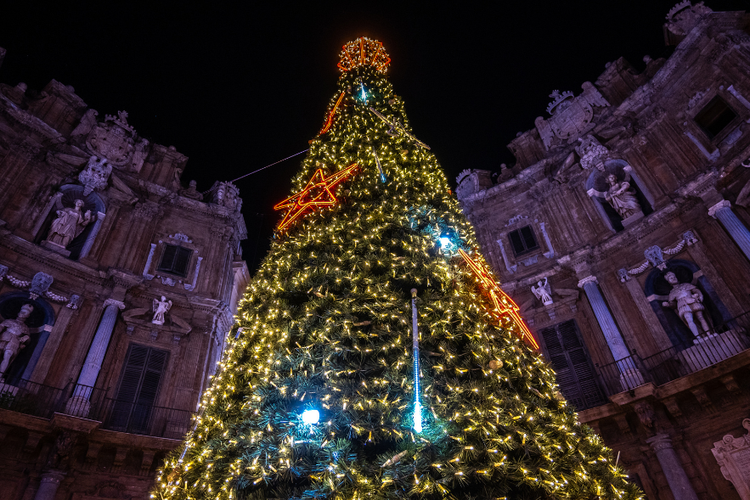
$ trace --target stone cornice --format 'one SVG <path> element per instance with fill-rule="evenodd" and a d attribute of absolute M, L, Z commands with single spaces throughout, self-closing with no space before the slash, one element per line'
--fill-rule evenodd
<path fill-rule="evenodd" d="M 88 267 L 78 262 L 66 258 L 52 251 L 36 245 L 6 231 L 0 230 L 0 246 L 8 249 L 14 252 L 21 254 L 50 268 L 91 283 L 103 286 L 107 278 L 106 273 Z"/>

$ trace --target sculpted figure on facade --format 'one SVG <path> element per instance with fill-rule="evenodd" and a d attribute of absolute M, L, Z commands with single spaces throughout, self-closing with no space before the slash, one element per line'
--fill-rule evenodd
<path fill-rule="evenodd" d="M 2 359 L 0 362 L 0 382 L 4 382 L 4 376 L 10 364 L 20 351 L 24 348 L 26 343 L 30 338 L 29 333 L 29 329 L 25 322 L 31 314 L 33 310 L 33 305 L 26 304 L 21 307 L 16 319 L 8 319 L 0 323 L 0 353 L 2 353 Z"/>
<path fill-rule="evenodd" d="M 161 299 L 153 299 L 153 307 L 152 307 L 154 314 L 152 321 L 152 324 L 163 325 L 165 321 L 165 315 L 170 309 L 172 305 L 172 301 L 167 299 L 165 296 L 161 296 Z"/>
<path fill-rule="evenodd" d="M 91 221 L 91 213 L 88 209 L 84 214 L 82 211 L 84 204 L 84 200 L 76 199 L 74 208 L 66 207 L 57 211 L 57 217 L 53 222 L 47 240 L 62 247 L 67 247 L 74 238 L 80 234 L 83 230 Z"/>
<path fill-rule="evenodd" d="M 551 296 L 551 288 L 548 282 L 548 278 L 546 277 L 542 280 L 538 281 L 537 286 L 532 286 L 531 289 L 532 292 L 545 306 L 553 304 L 553 300 Z"/>
<path fill-rule="evenodd" d="M 197 190 L 197 181 L 191 180 L 189 183 L 189 188 L 180 190 L 180 195 L 184 196 L 188 198 L 201 201 L 203 199 L 203 195 Z"/>
<path fill-rule="evenodd" d="M 609 188 L 604 197 L 608 202 L 618 213 L 624 220 L 642 211 L 637 199 L 634 192 L 631 188 L 629 182 L 625 180 L 619 182 L 615 174 L 610 173 L 607 177 L 607 181 Z"/>
<path fill-rule="evenodd" d="M 704 298 L 702 293 L 696 286 L 689 283 L 680 283 L 675 273 L 669 271 L 664 276 L 665 280 L 673 287 L 666 301 L 661 304 L 665 307 L 670 307 L 674 309 L 680 318 L 692 332 L 696 339 L 703 333 L 710 333 L 710 329 L 705 317 L 704 312 L 705 308 L 703 304 Z M 696 319 L 701 328 L 696 324 Z"/>

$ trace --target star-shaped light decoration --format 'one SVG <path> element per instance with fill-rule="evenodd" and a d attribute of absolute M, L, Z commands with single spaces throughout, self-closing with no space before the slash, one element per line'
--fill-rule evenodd
<path fill-rule="evenodd" d="M 360 167 L 355 163 L 344 169 L 334 173 L 326 177 L 322 169 L 317 169 L 302 191 L 286 199 L 274 206 L 274 210 L 288 210 L 277 227 L 277 231 L 284 231 L 298 218 L 314 210 L 319 207 L 336 205 L 335 187 L 356 171 Z"/>
<path fill-rule="evenodd" d="M 538 345 L 519 313 L 519 308 L 511 298 L 500 288 L 487 269 L 482 265 L 472 260 L 464 250 L 459 248 L 458 252 L 478 278 L 481 285 L 492 301 L 494 307 L 493 314 L 498 317 L 502 326 L 514 332 L 527 342 L 533 349 L 539 349 Z"/>

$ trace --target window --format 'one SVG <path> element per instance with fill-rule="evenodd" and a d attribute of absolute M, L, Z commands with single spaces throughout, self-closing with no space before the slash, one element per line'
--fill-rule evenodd
<path fill-rule="evenodd" d="M 526 226 L 524 227 L 509 233 L 509 237 L 514 253 L 516 256 L 524 254 L 536 249 L 539 248 L 538 244 L 534 236 L 531 226 Z"/>
<path fill-rule="evenodd" d="M 694 119 L 697 124 L 701 127 L 708 137 L 712 139 L 721 133 L 737 116 L 737 115 L 721 97 L 716 96 L 696 115 Z"/>
<path fill-rule="evenodd" d="M 597 406 L 607 402 L 600 390 L 594 370 L 585 347 L 580 338 L 575 320 L 567 321 L 541 330 L 541 336 L 545 346 L 548 358 L 557 375 L 557 382 L 565 398 L 579 411 Z"/>
<path fill-rule="evenodd" d="M 165 249 L 158 267 L 158 271 L 163 271 L 178 275 L 183 277 L 187 276 L 188 267 L 193 250 L 175 245 L 166 244 Z"/>
<path fill-rule="evenodd" d="M 168 352 L 136 344 L 131 344 L 128 350 L 117 393 L 107 425 L 108 429 L 137 433 L 149 433 L 151 418 L 158 393 L 161 377 L 166 367 Z"/>

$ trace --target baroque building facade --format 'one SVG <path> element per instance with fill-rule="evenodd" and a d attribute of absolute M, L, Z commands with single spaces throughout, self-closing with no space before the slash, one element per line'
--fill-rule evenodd
<path fill-rule="evenodd" d="M 537 118 L 533 128 L 518 135 L 509 145 L 517 164 L 502 168 L 496 179 L 488 170 L 465 170 L 458 178 L 457 195 L 480 240 L 482 250 L 535 333 L 543 354 L 557 371 L 559 388 L 584 421 L 598 432 L 651 500 L 750 499 L 750 338 L 750 211 L 750 15 L 744 12 L 713 12 L 708 6 L 683 1 L 669 11 L 664 29 L 665 43 L 674 49 L 667 59 L 644 58 L 645 70 L 638 72 L 623 58 L 609 64 L 594 83 L 584 82 L 580 93 L 553 91 L 546 116 Z"/>
<path fill-rule="evenodd" d="M 179 180 L 188 158 L 171 147 L 162 146 L 139 136 L 124 112 L 102 118 L 67 86 L 53 80 L 40 92 L 28 91 L 25 84 L 0 86 L 0 418 L 0 498 L 11 500 L 147 499 L 156 469 L 164 455 L 176 447 L 188 430 L 200 396 L 222 355 L 225 334 L 233 322 L 233 312 L 249 278 L 239 243 L 247 236 L 238 190 L 231 182 L 217 182 L 205 195 L 197 191 L 195 182 L 184 188 Z"/>

